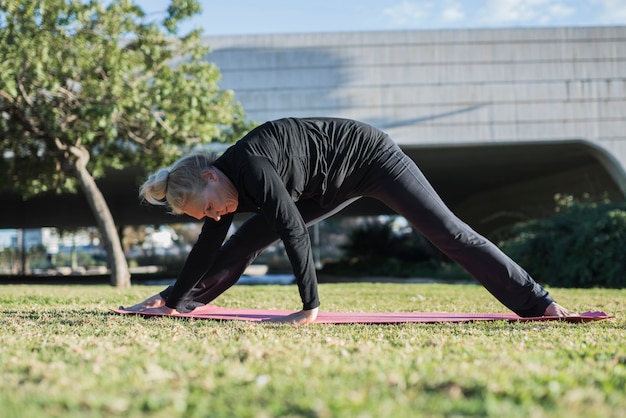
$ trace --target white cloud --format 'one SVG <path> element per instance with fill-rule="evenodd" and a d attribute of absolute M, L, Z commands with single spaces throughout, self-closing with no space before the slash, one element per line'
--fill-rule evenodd
<path fill-rule="evenodd" d="M 599 14 L 601 19 L 602 23 L 626 24 L 626 2 L 623 0 L 593 0 L 593 4 L 599 4 L 601 9 Z"/>
<path fill-rule="evenodd" d="M 501 23 L 522 22 L 534 19 L 538 16 L 537 7 L 546 0 L 487 0 L 485 10 L 485 18 L 494 23 Z"/>
<path fill-rule="evenodd" d="M 486 0 L 484 9 L 482 11 L 482 19 L 484 23 L 497 25 L 504 24 L 541 23 L 547 23 L 556 20 L 561 19 L 576 13 L 576 9 L 567 5 L 565 0 Z M 616 2 L 621 0 L 613 0 Z"/>
<path fill-rule="evenodd" d="M 441 15 L 444 21 L 453 22 L 457 22 L 462 20 L 465 18 L 465 14 L 460 4 L 455 2 L 446 2 L 446 5 L 445 5 Z"/>
<path fill-rule="evenodd" d="M 570 16 L 576 13 L 576 9 L 571 7 L 566 6 L 562 4 L 554 4 L 556 5 L 551 5 L 548 10 L 549 10 L 550 14 L 551 15 L 558 18 L 562 18 Z"/>
<path fill-rule="evenodd" d="M 406 0 L 384 10 L 384 14 L 389 17 L 390 17 L 393 23 L 399 26 L 404 26 L 421 21 L 430 15 L 430 10 L 432 7 L 431 3 L 424 3 L 420 2 L 420 4 Z"/>

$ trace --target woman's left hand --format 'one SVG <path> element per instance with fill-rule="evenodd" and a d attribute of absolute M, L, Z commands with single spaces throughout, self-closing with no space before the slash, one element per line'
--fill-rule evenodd
<path fill-rule="evenodd" d="M 168 307 L 165 305 L 162 306 L 153 308 L 148 308 L 136 311 L 139 313 L 144 314 L 165 315 L 175 315 L 179 313 L 176 309 Z"/>
<path fill-rule="evenodd" d="M 270 319 L 269 322 L 291 323 L 296 324 L 309 324 L 314 322 L 317 317 L 318 311 L 318 307 L 310 310 L 304 310 L 282 317 Z"/>

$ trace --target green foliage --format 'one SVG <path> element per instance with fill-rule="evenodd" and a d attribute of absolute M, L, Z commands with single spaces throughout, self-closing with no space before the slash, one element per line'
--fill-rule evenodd
<path fill-rule="evenodd" d="M 209 49 L 200 43 L 200 30 L 179 37 L 175 36 L 179 22 L 198 12 L 200 8 L 195 0 L 173 0 L 162 23 L 148 20 L 141 8 L 129 0 L 113 0 L 109 2 L 68 0 L 8 0 L 0 2 L 0 150 L 11 157 L 9 162 L 3 161 L 3 173 L 9 174 L 0 178 L 0 186 L 12 186 L 28 196 L 47 191 L 74 191 L 76 184 L 72 170 L 77 158 L 74 148 L 88 151 L 91 156 L 87 168 L 94 177 L 100 177 L 106 167 L 118 168 L 131 164 L 139 164 L 150 170 L 168 163 L 190 149 L 212 141 L 231 141 L 248 128 L 241 107 L 234 101 L 233 92 L 219 89 L 220 71 L 204 59 Z"/>
<path fill-rule="evenodd" d="M 515 417 L 619 418 L 626 409 L 626 359 L 624 341 L 626 289 L 553 289 L 553 294 L 569 308 L 579 311 L 600 309 L 615 315 L 614 319 L 581 325 L 562 322 L 368 325 L 325 325 L 295 326 L 266 323 L 226 322 L 164 318 L 156 319 L 110 314 L 108 308 L 133 304 L 162 289 L 154 286 L 134 286 L 128 290 L 101 286 L 18 286 L 4 286 L 0 295 L 0 338 L 2 345 L 0 352 L 0 403 L 3 417 L 168 417 L 173 418 L 230 417 L 430 417 Z M 483 287 L 473 286 L 347 283 L 320 285 L 322 309 L 337 311 L 506 311 Z M 235 286 L 215 302 L 220 306 L 295 309 L 299 304 L 296 286 Z"/>
<path fill-rule="evenodd" d="M 566 287 L 586 287 L 600 286 L 621 288 L 626 285 L 626 202 L 615 203 L 607 200 L 596 202 L 587 199 L 579 201 L 570 196 L 557 195 L 555 214 L 549 218 L 533 220 L 517 224 L 512 230 L 512 237 L 501 243 L 503 250 L 522 265 L 537 281 L 552 285 Z"/>
<path fill-rule="evenodd" d="M 340 248 L 345 252 L 339 260 L 325 263 L 322 272 L 326 274 L 354 277 L 364 276 L 379 276 L 409 278 L 431 278 L 435 277 L 447 280 L 473 280 L 462 268 L 456 268 L 454 264 L 421 234 L 412 228 L 408 231 L 394 231 L 393 220 L 382 222 L 378 220 L 374 220 L 352 230 L 348 236 L 348 242 Z"/>
<path fill-rule="evenodd" d="M 351 231 L 348 238 L 348 243 L 342 247 L 345 252 L 345 256 L 356 261 L 363 260 L 381 259 L 392 257 L 405 261 L 418 262 L 428 261 L 434 257 L 436 252 L 433 246 L 420 234 L 414 231 L 410 233 L 402 232 L 403 233 L 395 232 L 391 222 L 368 221 L 362 226 Z"/>

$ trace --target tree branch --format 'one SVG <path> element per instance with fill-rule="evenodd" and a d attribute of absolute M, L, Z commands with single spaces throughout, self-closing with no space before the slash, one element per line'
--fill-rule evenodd
<path fill-rule="evenodd" d="M 77 168 L 85 168 L 90 159 L 90 155 L 88 150 L 84 147 L 80 146 L 65 146 L 71 154 L 77 158 L 75 163 Z"/>
<path fill-rule="evenodd" d="M 28 105 L 30 108 L 34 107 L 34 105 L 32 101 L 26 92 L 23 84 L 22 79 L 19 78 L 15 81 L 17 81 L 17 86 L 19 90 L 21 95 Z"/>
<path fill-rule="evenodd" d="M 129 130 L 128 132 L 128 136 L 135 141 L 143 145 L 145 145 L 147 141 L 144 138 L 140 137 Z"/>
<path fill-rule="evenodd" d="M 4 97 L 9 103 L 14 104 L 15 101 L 14 98 L 7 93 L 3 90 L 0 90 L 0 96 Z"/>
<path fill-rule="evenodd" d="M 67 89 L 63 87 L 59 87 L 58 90 L 69 100 L 74 101 L 78 101 L 78 95 L 77 97 L 74 93 Z"/>
<path fill-rule="evenodd" d="M 164 123 L 166 122 L 161 118 L 161 117 L 158 112 L 154 111 L 151 111 L 151 114 L 155 119 L 160 126 L 164 129 L 171 135 L 172 135 L 176 132 Z"/>

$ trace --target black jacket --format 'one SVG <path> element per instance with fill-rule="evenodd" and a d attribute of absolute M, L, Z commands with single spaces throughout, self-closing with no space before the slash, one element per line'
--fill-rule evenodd
<path fill-rule="evenodd" d="M 366 178 L 370 162 L 384 154 L 382 144 L 384 133 L 368 125 L 356 121 L 330 118 L 309 118 L 303 119 L 287 118 L 266 123 L 256 128 L 228 149 L 214 163 L 233 183 L 239 194 L 238 212 L 253 212 L 262 214 L 283 242 L 293 270 L 303 303 L 303 309 L 312 309 L 319 306 L 316 273 L 307 228 L 294 202 L 303 199 L 314 199 L 323 207 L 331 207 L 363 193 L 361 186 Z M 217 221 L 207 218 L 197 241 L 189 255 L 167 300 L 167 306 L 174 308 L 212 266 L 235 215 L 230 213 Z"/>

